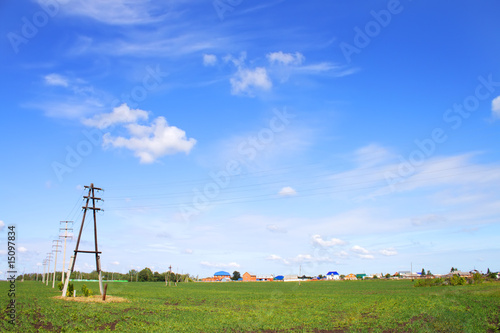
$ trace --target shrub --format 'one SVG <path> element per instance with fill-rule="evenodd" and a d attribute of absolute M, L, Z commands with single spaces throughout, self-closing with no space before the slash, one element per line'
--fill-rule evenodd
<path fill-rule="evenodd" d="M 484 277 L 479 273 L 477 272 L 473 274 L 472 280 L 474 284 L 480 284 L 484 281 Z"/>
<path fill-rule="evenodd" d="M 87 288 L 88 287 L 84 284 L 82 287 L 82 291 L 85 297 L 88 297 L 92 295 L 93 293 L 91 289 Z"/>
<path fill-rule="evenodd" d="M 449 280 L 449 284 L 453 286 L 461 285 L 465 285 L 467 282 L 467 280 L 463 277 L 461 277 L 456 274 L 454 274 Z"/>
<path fill-rule="evenodd" d="M 73 297 L 74 291 L 74 286 L 71 282 L 70 284 L 69 282 L 66 294 L 67 297 Z"/>
<path fill-rule="evenodd" d="M 426 287 L 437 286 L 441 286 L 444 284 L 444 280 L 441 278 L 436 278 L 432 279 L 417 279 L 414 285 L 416 287 Z"/>
<path fill-rule="evenodd" d="M 61 282 L 59 282 L 58 284 L 58 288 L 61 292 L 63 290 L 64 286 L 65 285 Z"/>

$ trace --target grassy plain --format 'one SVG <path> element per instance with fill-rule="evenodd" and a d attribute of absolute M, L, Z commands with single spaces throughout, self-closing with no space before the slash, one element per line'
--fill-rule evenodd
<path fill-rule="evenodd" d="M 35 332 L 53 331 L 62 332 L 108 330 L 124 332 L 361 332 L 498 332 L 500 328 L 500 283 L 492 282 L 476 285 L 415 288 L 411 281 L 374 281 L 339 281 L 304 282 L 299 286 L 297 282 L 209 283 L 181 283 L 176 287 L 167 287 L 162 283 L 108 283 L 108 294 L 124 298 L 129 302 L 115 303 L 99 303 L 67 301 L 53 298 L 61 293 L 37 281 L 16 282 L 16 308 L 17 322 L 14 326 L 8 323 L 6 307 L 9 283 L 0 281 L 0 299 L 3 309 L 0 316 L 0 331 Z M 94 292 L 98 292 L 98 283 L 86 283 Z M 77 281 L 75 288 L 80 296 L 82 283 Z"/>

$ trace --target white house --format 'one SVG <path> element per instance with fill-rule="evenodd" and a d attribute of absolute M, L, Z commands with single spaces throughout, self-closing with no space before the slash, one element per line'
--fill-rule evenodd
<path fill-rule="evenodd" d="M 326 274 L 327 280 L 340 280 L 340 274 L 339 276 L 338 272 L 334 271 L 331 271 Z"/>

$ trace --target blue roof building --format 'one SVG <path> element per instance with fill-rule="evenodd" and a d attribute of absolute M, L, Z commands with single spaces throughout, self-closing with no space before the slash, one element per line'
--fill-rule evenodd
<path fill-rule="evenodd" d="M 279 275 L 273 278 L 275 279 L 273 280 L 282 281 L 284 280 L 284 276 L 283 275 Z"/>
<path fill-rule="evenodd" d="M 339 280 L 340 278 L 340 276 L 338 272 L 334 271 L 331 271 L 326 274 L 328 280 Z"/>
<path fill-rule="evenodd" d="M 231 276 L 231 274 L 227 272 L 223 271 L 218 271 L 220 272 L 216 272 L 214 275 L 215 277 L 219 276 L 223 277 L 224 276 Z"/>

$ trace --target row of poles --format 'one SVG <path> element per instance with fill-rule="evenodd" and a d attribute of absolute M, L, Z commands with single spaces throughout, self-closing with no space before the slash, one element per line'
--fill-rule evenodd
<path fill-rule="evenodd" d="M 66 247 L 68 238 L 72 240 L 73 234 L 72 236 L 73 229 L 68 227 L 69 225 L 73 226 L 73 221 L 60 221 L 60 224 L 64 223 L 66 225 L 59 228 L 59 239 L 53 241 L 52 248 L 52 252 L 47 253 L 47 258 L 43 260 L 43 266 L 42 283 L 49 284 L 49 281 L 52 277 L 52 288 L 55 288 L 56 275 L 57 269 L 57 254 L 61 252 L 60 250 L 62 239 L 64 239 L 63 254 L 63 258 L 62 275 L 61 282 L 64 282 L 65 272 Z M 54 255 L 54 267 L 52 273 L 50 271 L 50 264 L 52 261 Z"/>

